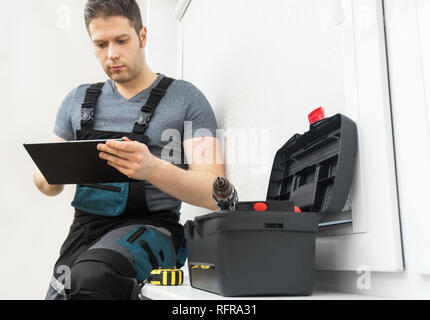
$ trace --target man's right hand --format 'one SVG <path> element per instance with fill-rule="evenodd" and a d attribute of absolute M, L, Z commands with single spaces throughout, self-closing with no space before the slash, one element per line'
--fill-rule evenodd
<path fill-rule="evenodd" d="M 47 196 L 53 197 L 58 195 L 63 191 L 64 187 L 64 185 L 51 185 L 47 182 L 45 178 L 38 168 L 37 167 L 34 171 L 34 182 L 36 186 L 41 192 Z M 53 135 L 52 141 L 55 142 L 63 142 L 67 140 L 65 140 L 55 135 Z"/>

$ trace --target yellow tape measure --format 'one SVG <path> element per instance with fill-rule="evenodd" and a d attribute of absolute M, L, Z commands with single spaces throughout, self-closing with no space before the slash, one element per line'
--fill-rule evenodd
<path fill-rule="evenodd" d="M 155 285 L 170 286 L 174 286 L 183 284 L 183 271 L 179 269 L 155 269 L 150 273 L 149 282 Z"/>

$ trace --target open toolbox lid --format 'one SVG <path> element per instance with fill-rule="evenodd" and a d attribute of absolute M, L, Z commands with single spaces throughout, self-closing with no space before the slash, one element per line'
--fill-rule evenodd
<path fill-rule="evenodd" d="M 338 114 L 337 115 L 312 123 L 308 132 L 294 135 L 282 148 L 277 151 L 272 168 L 267 195 L 267 200 L 290 200 L 304 212 L 314 212 L 320 214 L 331 214 L 340 213 L 345 206 L 349 193 L 352 181 L 355 157 L 357 152 L 357 129 L 355 123 L 344 115 Z"/>

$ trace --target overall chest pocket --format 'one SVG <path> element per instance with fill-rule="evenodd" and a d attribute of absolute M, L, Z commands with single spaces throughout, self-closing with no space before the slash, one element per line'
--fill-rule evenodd
<path fill-rule="evenodd" d="M 98 215 L 115 217 L 121 215 L 124 211 L 127 205 L 129 190 L 129 182 L 123 183 L 113 183 L 87 184 L 77 185 L 76 189 L 75 196 L 72 202 L 72 206 L 81 211 Z"/>

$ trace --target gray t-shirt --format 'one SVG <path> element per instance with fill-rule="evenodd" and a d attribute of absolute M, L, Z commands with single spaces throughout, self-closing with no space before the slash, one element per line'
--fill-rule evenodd
<path fill-rule="evenodd" d="M 183 141 L 192 138 L 202 136 L 216 136 L 217 125 L 214 113 L 208 101 L 198 88 L 186 81 L 176 80 L 170 86 L 165 97 L 161 100 L 145 133 L 149 138 L 148 147 L 152 154 L 184 169 L 188 169 L 182 146 Z M 117 90 L 114 82 L 110 79 L 104 84 L 96 106 L 94 130 L 120 132 L 132 132 L 135 123 L 139 117 L 141 109 L 148 99 L 151 91 L 165 75 L 160 74 L 154 83 L 148 88 L 142 91 L 132 98 L 128 100 L 121 96 Z M 84 101 L 86 90 L 91 84 L 85 84 L 73 89 L 63 101 L 58 111 L 54 130 L 54 134 L 66 140 L 76 140 L 76 130 L 80 130 L 81 112 L 81 106 Z M 146 196 L 149 209 L 153 211 L 166 210 L 174 211 L 179 215 L 181 201 L 163 192 L 145 181 L 146 187 Z"/>

